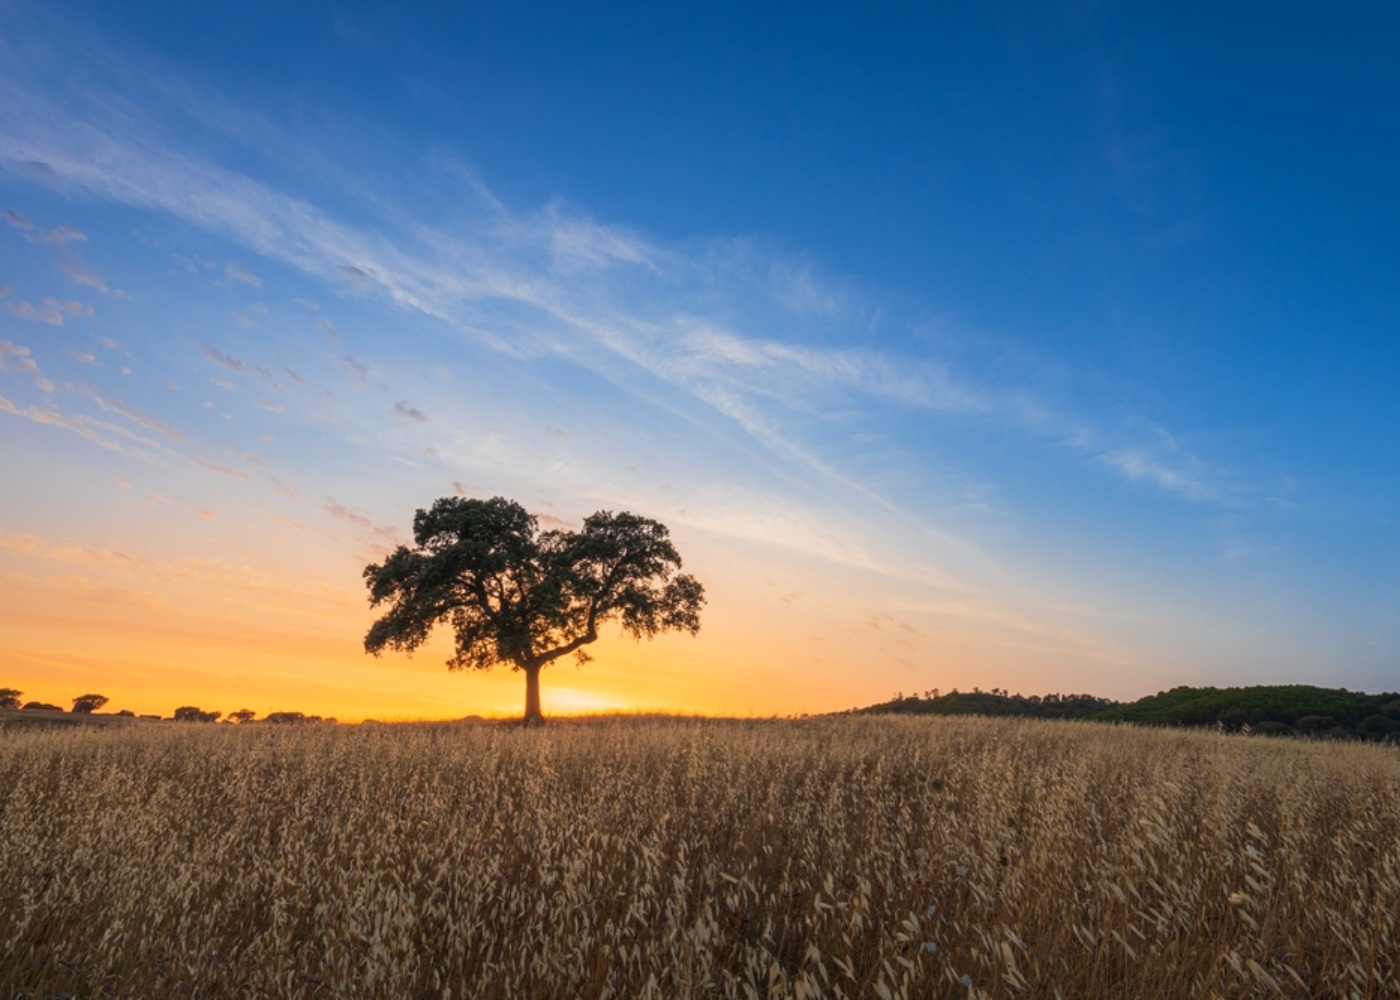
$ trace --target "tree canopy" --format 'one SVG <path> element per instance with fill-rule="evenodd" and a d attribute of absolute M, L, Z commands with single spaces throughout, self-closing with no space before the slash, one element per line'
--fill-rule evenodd
<path fill-rule="evenodd" d="M 414 516 L 412 547 L 399 546 L 383 561 L 363 570 L 372 607 L 388 606 L 366 635 L 365 650 L 377 656 L 386 649 L 410 652 L 422 645 L 438 623 L 450 623 L 456 639 L 449 669 L 487 669 L 504 664 L 527 673 L 526 722 L 540 721 L 538 674 L 544 666 L 570 654 L 586 662 L 585 646 L 597 640 L 604 623 L 615 621 L 637 640 L 671 629 L 697 633 L 704 588 L 691 576 L 678 572 L 683 564 L 662 523 L 630 513 L 601 511 L 586 518 L 580 531 L 540 530 L 537 519 L 516 502 L 501 497 L 486 500 L 443 497 Z"/>
<path fill-rule="evenodd" d="M 90 714 L 101 708 L 109 701 L 105 695 L 89 693 L 79 696 L 73 699 L 71 712 L 82 714 Z"/>

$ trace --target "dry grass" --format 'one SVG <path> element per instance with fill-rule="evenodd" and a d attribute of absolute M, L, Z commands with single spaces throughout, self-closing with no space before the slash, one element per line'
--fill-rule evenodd
<path fill-rule="evenodd" d="M 595 997 L 1400 997 L 1400 755 L 1383 748 L 1052 723 L 886 718 L 786 722 L 596 721 L 529 731 L 501 726 L 258 727 L 166 726 L 0 734 L 0 997 Z"/>

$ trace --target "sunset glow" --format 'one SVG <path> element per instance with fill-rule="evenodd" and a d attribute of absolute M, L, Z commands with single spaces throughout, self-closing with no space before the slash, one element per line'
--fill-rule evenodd
<path fill-rule="evenodd" d="M 489 4 L 464 12 L 262 7 L 238 15 L 143 3 L 122 11 L 76 2 L 0 5 L 0 683 L 47 702 L 101 690 L 113 709 L 167 715 L 178 705 L 388 720 L 519 714 L 524 684 L 516 672 L 448 673 L 448 632 L 415 655 L 367 656 L 364 568 L 407 539 L 415 510 L 442 496 L 512 497 L 550 526 L 575 527 L 594 510 L 629 510 L 663 522 L 708 597 L 700 632 L 637 643 L 608 631 L 581 668 L 565 660 L 543 673 L 544 712 L 655 711 L 763 716 L 832 711 L 937 687 L 1138 696 L 1180 684 L 1314 683 L 1370 690 L 1394 688 L 1400 661 L 1400 550 L 1396 535 L 1400 291 L 1394 134 L 1379 123 L 1398 92 L 1396 62 L 1357 25 L 1332 49 L 1327 28 L 1276 17 L 1250 44 L 1251 66 L 1186 14 L 1044 13 L 801 11 L 750 20 L 743 7 L 630 18 Z"/>

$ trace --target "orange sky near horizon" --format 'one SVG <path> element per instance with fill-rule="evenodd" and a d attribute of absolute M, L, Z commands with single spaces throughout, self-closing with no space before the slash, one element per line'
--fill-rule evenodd
<path fill-rule="evenodd" d="M 94 690 L 111 698 L 107 709 L 168 716 L 181 704 L 210 710 L 299 711 L 351 721 L 519 715 L 523 707 L 524 677 L 504 666 L 488 672 L 449 672 L 450 632 L 441 625 L 429 645 L 414 654 L 365 655 L 362 635 L 374 618 L 359 577 L 364 565 L 385 555 L 396 531 L 390 526 L 319 518 L 303 524 L 244 504 L 231 514 L 143 495 L 123 479 L 92 498 L 90 516 L 72 521 L 121 531 L 119 545 L 69 532 L 53 538 L 27 532 L 0 532 L 0 644 L 6 667 L 0 685 L 22 689 L 26 699 L 68 705 L 74 697 Z M 1032 690 L 1104 688 L 1085 673 L 1126 654 L 1089 634 L 1019 619 L 973 594 L 920 608 L 909 605 L 900 581 L 869 569 L 847 568 L 836 574 L 823 561 L 775 546 L 736 549 L 732 540 L 682 526 L 675 536 L 687 568 L 707 586 L 699 636 L 669 634 L 638 643 L 610 629 L 591 648 L 593 662 L 552 664 L 541 678 L 545 713 L 664 711 L 714 715 L 764 716 L 833 711 L 882 700 L 897 691 L 996 685 Z"/>

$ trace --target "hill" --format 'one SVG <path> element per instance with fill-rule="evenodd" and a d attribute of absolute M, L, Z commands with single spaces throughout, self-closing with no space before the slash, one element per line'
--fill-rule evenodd
<path fill-rule="evenodd" d="M 900 697 L 853 712 L 859 714 L 966 715 L 1092 720 L 1178 727 L 1218 727 L 1231 732 L 1246 729 L 1260 735 L 1291 735 L 1400 740 L 1400 692 L 1373 694 L 1305 685 L 1265 685 L 1233 688 L 1179 687 L 1125 704 L 1088 695 L 1063 695 L 1027 696 L 996 690 Z"/>
<path fill-rule="evenodd" d="M 1089 695 L 1073 694 L 1022 695 L 1008 693 L 1002 690 L 961 692 L 956 689 L 946 694 L 932 692 L 930 696 L 898 696 L 890 701 L 860 709 L 853 710 L 854 714 L 899 714 L 956 716 L 967 715 L 1056 719 L 1080 719 L 1096 716 L 1116 707 L 1119 703 Z"/>

